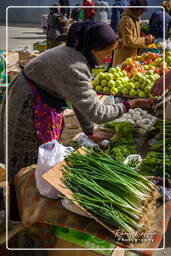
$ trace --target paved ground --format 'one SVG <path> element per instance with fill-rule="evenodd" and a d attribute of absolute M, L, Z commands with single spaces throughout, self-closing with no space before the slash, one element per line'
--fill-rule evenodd
<path fill-rule="evenodd" d="M 33 49 L 33 43 L 46 39 L 46 35 L 44 34 L 40 24 L 22 23 L 24 24 L 19 23 L 21 24 L 10 24 L 8 28 L 8 49 L 14 49 L 18 47 L 23 47 L 27 46 L 31 49 Z M 0 48 L 2 49 L 6 49 L 6 27 L 5 25 L 1 23 L 0 26 Z"/>

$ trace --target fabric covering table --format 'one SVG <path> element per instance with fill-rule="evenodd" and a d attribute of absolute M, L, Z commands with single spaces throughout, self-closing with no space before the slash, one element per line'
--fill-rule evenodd
<path fill-rule="evenodd" d="M 27 232 L 34 240 L 38 242 L 41 248 L 51 248 L 55 244 L 56 238 L 53 230 L 53 226 L 60 226 L 68 228 L 72 228 L 85 233 L 93 235 L 104 240 L 106 240 L 123 248 L 129 247 L 127 245 L 116 241 L 115 236 L 105 228 L 94 220 L 74 214 L 64 209 L 60 201 L 60 200 L 49 199 L 41 196 L 40 195 L 36 187 L 35 178 L 35 174 L 36 164 L 26 168 L 21 169 L 17 174 L 15 178 L 17 196 L 19 208 L 20 213 L 23 225 Z M 163 226 L 164 222 L 162 214 L 156 219 L 155 228 L 153 234 L 152 241 L 146 243 L 144 248 L 158 248 L 163 236 Z M 166 210 L 165 229 L 166 231 L 168 223 L 171 216 L 171 200 L 165 204 Z M 146 249 L 144 252 L 142 247 L 142 251 L 144 255 L 152 255 L 152 251 Z"/>

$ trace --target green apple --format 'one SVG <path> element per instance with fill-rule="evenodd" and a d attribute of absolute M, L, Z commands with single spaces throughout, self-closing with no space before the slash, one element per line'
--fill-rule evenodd
<path fill-rule="evenodd" d="M 117 87 L 118 93 L 121 93 L 123 89 L 123 87 L 119 86 L 121 87 Z"/>
<path fill-rule="evenodd" d="M 147 95 L 151 89 L 151 86 L 146 86 L 144 90 L 144 91 Z"/>
<path fill-rule="evenodd" d="M 145 98 L 146 96 L 145 92 L 144 91 L 140 91 L 138 94 L 139 97 Z"/>
<path fill-rule="evenodd" d="M 144 76 L 140 78 L 139 81 L 141 84 L 145 82 L 146 78 Z"/>
<path fill-rule="evenodd" d="M 145 84 L 147 85 L 151 85 L 151 81 L 148 79 L 146 79 Z"/>
<path fill-rule="evenodd" d="M 146 75 L 153 75 L 154 74 L 152 70 L 148 70 L 146 73 Z"/>
<path fill-rule="evenodd" d="M 109 86 L 110 88 L 116 85 L 116 84 L 113 80 L 109 80 L 108 84 L 108 88 Z"/>
<path fill-rule="evenodd" d="M 130 96 L 136 96 L 137 94 L 137 93 L 133 88 L 129 93 Z"/>
<path fill-rule="evenodd" d="M 124 95 L 128 95 L 129 93 L 129 92 L 128 88 L 124 88 L 122 91 L 123 96 Z"/>
<path fill-rule="evenodd" d="M 149 75 L 148 79 L 152 82 L 154 82 L 156 79 L 154 75 Z"/>
<path fill-rule="evenodd" d="M 114 69 L 118 72 L 122 71 L 121 70 L 121 68 L 119 67 L 117 67 Z"/>
<path fill-rule="evenodd" d="M 103 90 L 102 86 L 96 86 L 95 89 L 97 91 L 102 91 Z"/>
<path fill-rule="evenodd" d="M 160 77 L 160 75 L 158 74 L 154 74 L 155 79 L 159 79 Z"/>
<path fill-rule="evenodd" d="M 149 69 L 149 66 L 147 65 L 143 65 L 144 69 L 147 70 Z"/>
<path fill-rule="evenodd" d="M 122 72 L 124 76 L 127 76 L 127 73 L 124 69 Z"/>
<path fill-rule="evenodd" d="M 137 73 L 134 78 L 137 82 L 138 81 L 143 77 L 142 73 Z"/>
<path fill-rule="evenodd" d="M 124 76 L 121 70 L 120 72 L 119 70 L 118 74 L 121 78 L 122 77 Z"/>
<path fill-rule="evenodd" d="M 134 83 L 128 83 L 127 88 L 130 90 L 134 89 Z"/>
<path fill-rule="evenodd" d="M 116 86 L 122 86 L 122 84 L 123 84 L 121 80 L 118 79 L 116 82 Z"/>
<path fill-rule="evenodd" d="M 112 74 L 108 73 L 106 73 L 105 76 L 106 80 L 108 80 L 108 81 L 113 79 L 114 78 Z"/>
<path fill-rule="evenodd" d="M 103 87 L 103 92 L 110 92 L 110 88 L 108 87 Z"/>
<path fill-rule="evenodd" d="M 106 87 L 107 87 L 108 83 L 109 82 L 105 79 L 104 78 L 101 82 L 101 86 Z"/>
<path fill-rule="evenodd" d="M 134 87 L 135 89 L 139 89 L 141 86 L 139 82 L 137 81 L 135 82 L 134 83 Z"/>
<path fill-rule="evenodd" d="M 91 82 L 93 86 L 96 86 L 100 84 L 100 80 L 96 79 L 95 79 Z"/>
<path fill-rule="evenodd" d="M 115 73 L 114 75 L 113 73 L 113 79 L 116 80 L 120 77 L 118 74 L 119 73 Z"/>
<path fill-rule="evenodd" d="M 143 90 L 139 89 L 136 91 L 137 93 L 138 96 L 140 92 L 143 92 L 141 91 Z"/>
<path fill-rule="evenodd" d="M 111 93 L 115 95 L 116 94 L 118 93 L 118 89 L 114 87 L 113 86 L 110 90 Z"/>
<path fill-rule="evenodd" d="M 171 56 L 168 56 L 166 59 L 167 62 L 171 62 Z"/>
<path fill-rule="evenodd" d="M 98 78 L 101 80 L 105 79 L 105 73 L 102 72 L 98 74 Z"/>
<path fill-rule="evenodd" d="M 109 73 L 114 74 L 116 72 L 115 68 L 110 68 L 109 71 Z"/>
<path fill-rule="evenodd" d="M 145 82 L 142 84 L 141 83 L 141 88 L 140 89 L 144 91 L 145 87 L 148 86 Z"/>

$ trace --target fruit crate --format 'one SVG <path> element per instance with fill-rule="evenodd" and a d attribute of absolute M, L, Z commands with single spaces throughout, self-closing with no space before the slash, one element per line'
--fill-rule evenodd
<path fill-rule="evenodd" d="M 157 48 L 146 48 L 144 51 L 144 53 L 150 52 L 160 54 L 161 52 L 161 50 Z"/>

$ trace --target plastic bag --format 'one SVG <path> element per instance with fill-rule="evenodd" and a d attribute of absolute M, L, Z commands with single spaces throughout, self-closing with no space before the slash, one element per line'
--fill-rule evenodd
<path fill-rule="evenodd" d="M 124 164 L 128 165 L 136 170 L 142 160 L 141 156 L 137 154 L 132 154 L 130 155 L 125 159 Z"/>
<path fill-rule="evenodd" d="M 88 138 L 88 136 L 83 133 L 82 132 L 76 140 L 75 140 L 78 144 L 79 145 L 85 147 L 98 147 L 98 145 Z"/>
<path fill-rule="evenodd" d="M 52 142 L 48 142 L 43 144 L 39 147 L 38 158 L 37 167 L 35 173 L 36 184 L 37 188 L 42 196 L 53 199 L 57 199 L 60 194 L 59 192 L 43 179 L 42 175 L 59 163 L 61 161 L 74 150 L 72 147 L 66 147 L 59 143 L 55 140 L 50 141 Z"/>

